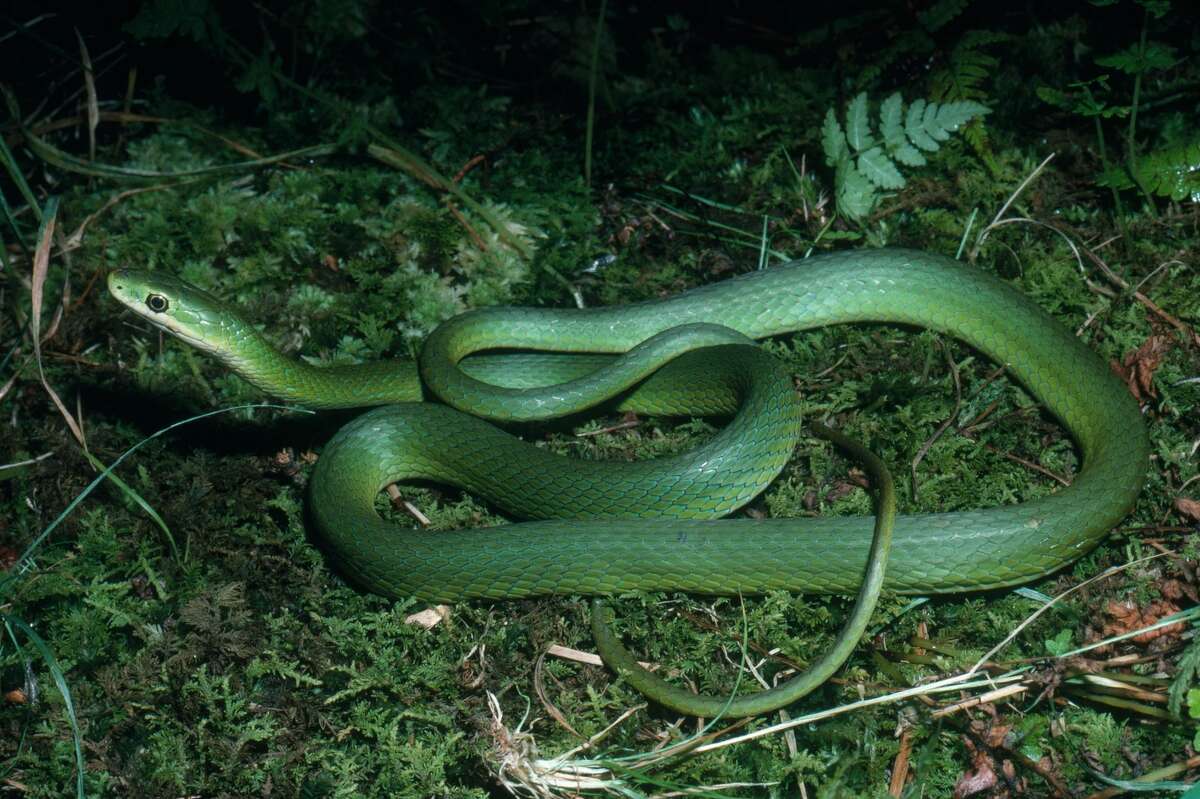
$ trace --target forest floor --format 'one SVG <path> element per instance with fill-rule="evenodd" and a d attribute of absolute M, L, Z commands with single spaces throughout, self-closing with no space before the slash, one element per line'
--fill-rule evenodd
<path fill-rule="evenodd" d="M 394 100 L 386 89 L 351 98 L 352 81 L 295 81 L 284 68 L 233 60 L 232 45 L 209 32 L 208 51 L 224 53 L 229 95 L 259 97 L 262 113 L 239 117 L 141 80 L 125 103 L 126 70 L 99 82 L 95 155 L 89 157 L 87 106 L 55 111 L 24 83 L 14 97 L 31 116 L 1 126 L 7 171 L 0 271 L 0 622 L 0 793 L 8 797 L 494 796 L 509 788 L 529 795 L 872 796 L 1115 796 L 1131 786 L 1178 792 L 1200 772 L 1197 535 L 1200 531 L 1200 275 L 1200 144 L 1194 140 L 1197 60 L 1183 57 L 1196 40 L 1155 15 L 1134 16 L 1174 57 L 1142 68 L 1139 99 L 1131 73 L 1079 90 L 1100 67 L 1071 53 L 1084 40 L 1096 58 L 1138 44 L 1136 24 L 1119 41 L 1102 8 L 991 35 L 956 20 L 906 21 L 921 37 L 863 43 L 847 57 L 857 18 L 794 35 L 790 49 L 708 44 L 678 16 L 629 56 L 630 10 L 613 9 L 607 27 L 573 7 L 550 49 L 552 94 L 449 70 L 439 57 Z M 121 265 L 168 271 L 236 304 L 283 352 L 321 364 L 411 357 L 434 325 L 468 308 L 500 304 L 589 307 L 654 299 L 824 250 L 897 245 L 944 254 L 1007 280 L 1110 361 L 1140 402 L 1152 441 L 1151 473 L 1135 509 L 1102 544 L 1065 570 L 1020 589 L 922 599 L 885 596 L 853 658 L 828 684 L 787 710 L 743 723 L 703 724 L 658 708 L 592 660 L 587 604 L 578 597 L 463 603 L 437 610 L 354 591 L 325 562 L 304 524 L 305 485 L 325 440 L 354 414 L 283 410 L 209 358 L 125 312 L 104 290 L 104 274 Z M 939 333 L 876 324 L 830 327 L 765 343 L 793 372 L 806 418 L 827 419 L 869 444 L 895 471 L 902 513 L 973 509 L 1043 496 L 1070 482 L 1080 464 L 1073 442 L 1021 387 L 976 351 Z M 614 600 L 625 642 L 677 683 L 712 693 L 780 679 L 828 649 L 853 601 L 779 593 L 739 600 L 644 593 Z M 827 444 L 809 438 L 771 487 L 737 515 L 757 517 L 871 513 L 862 475 Z M 574 428 L 528 428 L 525 437 L 578 458 L 642 459 L 684 450 L 709 437 L 721 421 L 608 415 Z M 882 130 L 895 91 L 906 103 L 973 103 L 985 108 L 910 165 L 896 156 L 898 187 L 867 181 L 859 134 Z M 480 500 L 445 487 L 401 486 L 401 501 L 378 505 L 397 524 L 416 525 L 404 502 L 436 531 L 509 522 Z M 84 88 L 70 24 L 56 21 L 54 64 Z M 1100 160 L 1126 158 L 1119 134 L 1141 102 L 1137 150 L 1116 178 Z M 158 36 L 150 3 L 133 37 Z M 820 62 L 795 55 L 816 36 L 826 57 Z M 1083 96 L 1127 113 L 1088 113 Z M 905 59 L 927 57 L 934 67 L 904 72 Z M 852 147 L 833 165 L 837 130 Z M 517 46 L 539 54 L 532 28 Z M 105 481 L 100 472 L 137 445 Z M 595 122 L 586 116 L 593 78 Z"/>

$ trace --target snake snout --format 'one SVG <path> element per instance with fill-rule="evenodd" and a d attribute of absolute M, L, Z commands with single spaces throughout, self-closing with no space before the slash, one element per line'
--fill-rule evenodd
<path fill-rule="evenodd" d="M 128 269 L 121 268 L 110 271 L 107 277 L 107 285 L 111 291 L 122 291 L 126 288 L 123 283 L 128 273 Z"/>

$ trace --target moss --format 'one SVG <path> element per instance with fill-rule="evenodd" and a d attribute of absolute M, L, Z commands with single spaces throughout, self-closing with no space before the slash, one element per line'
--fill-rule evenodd
<path fill-rule="evenodd" d="M 89 451 L 103 463 L 168 423 L 211 408 L 261 400 L 252 388 L 188 347 L 120 314 L 92 278 L 111 265 L 169 270 L 242 306 L 283 350 L 318 364 L 411 356 L 435 324 L 467 308 L 503 303 L 593 306 L 661 297 L 752 269 L 763 245 L 776 254 L 881 243 L 955 253 L 975 210 L 967 245 L 1056 141 L 1066 153 L 1019 196 L 1011 212 L 1054 224 L 1078 243 L 1108 240 L 1116 211 L 1093 182 L 1094 119 L 1033 112 L 1032 80 L 1079 67 L 1065 52 L 1097 46 L 1083 20 L 1057 19 L 993 46 L 1003 68 L 984 81 L 994 162 L 989 168 L 966 143 L 948 141 L 922 174 L 859 226 L 833 219 L 833 177 L 820 167 L 819 119 L 847 93 L 927 95 L 924 70 L 906 71 L 900 54 L 936 61 L 931 34 L 886 43 L 866 34 L 889 10 L 810 30 L 820 47 L 714 46 L 702 20 L 609 5 L 616 37 L 596 130 L 592 190 L 583 183 L 579 36 L 592 17 L 547 23 L 489 8 L 503 34 L 468 53 L 450 32 L 476 23 L 421 10 L 399 21 L 384 9 L 343 2 L 313 6 L 339 24 L 231 10 L 177 31 L 196 58 L 220 53 L 214 29 L 297 39 L 246 62 L 223 51 L 227 98 L 253 98 L 254 109 L 240 114 L 171 95 L 169 82 L 140 97 L 175 124 L 101 128 L 99 161 L 161 171 L 241 159 L 207 129 L 264 154 L 318 141 L 340 141 L 337 155 L 119 197 L 117 183 L 70 174 L 17 148 L 18 171 L 59 196 L 66 231 L 115 200 L 84 229 L 69 272 L 56 253 L 46 295 L 55 300 L 70 283 L 68 313 L 46 346 L 45 376 L 84 417 Z M 530 733 L 544 757 L 571 750 L 644 700 L 603 668 L 542 656 L 551 644 L 591 649 L 586 607 L 571 598 L 458 605 L 430 631 L 405 621 L 420 605 L 363 595 L 344 585 L 306 536 L 303 489 L 315 454 L 347 415 L 315 417 L 247 411 L 199 422 L 147 443 L 118 474 L 169 526 L 166 533 L 126 493 L 107 483 L 54 532 L 27 569 L 8 573 L 1 595 L 5 617 L 27 621 L 53 650 L 80 720 L 89 796 L 496 796 L 504 746 L 489 696 L 509 729 Z M 730 747 L 621 773 L 641 793 L 734 783 L 747 795 L 885 796 L 902 726 L 911 732 L 909 795 L 947 796 L 974 762 L 962 739 L 969 721 L 1012 728 L 992 757 L 1044 759 L 1072 790 L 1098 787 L 1090 767 L 1125 780 L 1182 758 L 1195 733 L 1190 723 L 1160 723 L 1063 693 L 1071 673 L 1046 659 L 1055 647 L 1085 643 L 1109 600 L 1153 601 L 1192 581 L 1188 551 L 1092 584 L 1023 629 L 1000 656 L 1008 667 L 1030 665 L 1048 690 L 935 720 L 920 701 L 864 709 Z M 968 509 L 1046 495 L 1057 483 L 1012 457 L 1068 477 L 1080 467 L 1072 445 L 1024 392 L 971 350 L 932 333 L 874 325 L 823 329 L 764 343 L 795 372 L 806 417 L 830 416 L 893 464 L 905 511 Z M 1136 511 L 1108 543 L 1032 589 L 1051 595 L 1160 546 L 1184 549 L 1171 531 L 1192 524 L 1171 503 L 1197 486 L 1197 352 L 1165 318 L 1121 290 L 1041 225 L 995 227 L 976 267 L 995 271 L 1118 362 L 1154 333 L 1171 337 L 1146 404 L 1156 462 Z M 637 594 L 614 601 L 626 643 L 678 681 L 716 692 L 754 683 L 738 671 L 743 645 L 767 681 L 820 656 L 849 612 L 848 599 L 777 595 L 739 600 Z M 788 711 L 792 717 L 890 692 L 970 666 L 1039 606 L 1022 595 L 999 592 L 937 599 L 919 606 L 885 596 L 866 639 L 837 678 Z M 0 464 L 53 456 L 0 474 L 0 553 L 21 551 L 95 476 L 28 365 L 1 401 Z M 74 746 L 64 698 L 36 649 L 0 649 L 0 689 L 23 691 L 0 704 L 0 757 L 29 797 L 60 797 L 73 789 Z M 1120 276 L 1185 325 L 1200 325 L 1195 228 L 1182 205 L 1124 214 L 1128 239 L 1096 250 Z M 811 439 L 747 513 L 781 516 L 869 512 L 870 501 L 832 448 Z M 683 450 L 710 436 L 721 420 L 641 419 L 630 429 L 603 415 L 573 429 L 523 430 L 553 450 L 587 458 L 645 459 Z M 8 266 L 0 270 L 0 387 L 27 358 L 28 270 L 21 248 L 34 246 L 33 209 L 20 209 L 3 233 Z M 650 705 L 608 732 L 590 754 L 613 759 L 687 738 L 697 727 Z M 439 486 L 403 488 L 438 531 L 506 521 L 478 499 Z M 388 167 L 365 154 L 373 127 L 412 149 L 480 206 L 432 189 L 421 173 Z M 1185 135 L 1168 93 L 1142 122 Z M 1153 652 L 1170 675 L 1177 651 L 1124 643 L 1120 652 Z M 1016 766 L 1031 796 L 1052 793 L 1034 771 Z M 458 63 L 488 79 L 453 80 L 443 71 Z M 305 78 L 317 97 L 288 89 L 287 74 Z M 402 524 L 412 520 L 381 497 L 380 512 Z M 979 24 L 1022 25 L 978 8 Z M 73 150 L 79 143 L 51 130 L 54 145 Z M 1175 74 L 1185 92 L 1195 58 Z M 26 109 L 44 99 L 24 86 Z M 319 97 L 345 97 L 332 111 Z"/>

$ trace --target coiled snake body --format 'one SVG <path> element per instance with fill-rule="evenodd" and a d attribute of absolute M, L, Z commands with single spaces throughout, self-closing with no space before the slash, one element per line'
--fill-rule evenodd
<path fill-rule="evenodd" d="M 118 269 L 108 277 L 111 293 L 150 321 L 214 355 L 266 392 L 313 407 L 382 405 L 351 422 L 327 445 L 313 474 L 309 510 L 318 535 L 335 565 L 361 586 L 382 594 L 442 601 L 554 594 L 609 594 L 630 590 L 678 590 L 711 594 L 757 593 L 774 589 L 852 594 L 861 582 L 873 533 L 871 517 L 712 521 L 746 503 L 781 470 L 800 432 L 790 379 L 765 353 L 743 341 L 837 323 L 871 321 L 918 326 L 951 334 L 1002 364 L 1072 433 L 1083 463 L 1069 488 L 1013 506 L 897 517 L 885 588 L 899 593 L 948 593 L 1015 585 L 1052 572 L 1087 552 L 1132 509 L 1148 466 L 1149 443 L 1137 404 L 1100 357 L 1013 287 L 968 265 L 923 252 L 871 249 L 816 256 L 646 303 L 585 310 L 496 308 L 466 313 L 440 326 L 425 343 L 419 366 L 400 362 L 320 369 L 282 357 L 234 310 L 180 281 L 154 273 Z M 685 456 L 630 464 L 571 461 L 523 442 L 471 415 L 424 400 L 430 395 L 471 413 L 511 421 L 567 416 L 613 396 L 616 407 L 660 414 L 739 413 L 712 442 Z M 437 535 L 408 530 L 381 521 L 372 504 L 384 484 L 403 479 L 431 479 L 460 486 L 517 515 L 546 520 Z"/>

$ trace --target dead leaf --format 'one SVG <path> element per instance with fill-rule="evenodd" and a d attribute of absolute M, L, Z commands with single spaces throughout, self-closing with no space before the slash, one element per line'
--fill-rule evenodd
<path fill-rule="evenodd" d="M 964 742 L 972 757 L 972 769 L 962 775 L 956 783 L 953 794 L 954 799 L 961 799 L 990 789 L 996 786 L 998 781 L 993 762 L 989 753 L 985 750 L 977 748 L 969 739 L 964 738 Z"/>
<path fill-rule="evenodd" d="M 1126 354 L 1122 363 L 1112 362 L 1112 368 L 1126 384 L 1130 391 L 1139 402 L 1157 397 L 1157 392 L 1153 384 L 1153 377 L 1166 355 L 1174 345 L 1174 340 L 1167 336 L 1152 333 L 1135 351 Z"/>
<path fill-rule="evenodd" d="M 1138 629 L 1152 625 L 1161 619 L 1180 611 L 1179 606 L 1168 600 L 1160 600 L 1152 602 L 1145 607 L 1139 607 L 1131 601 L 1114 601 L 1108 603 L 1104 611 L 1109 620 L 1105 622 L 1103 630 L 1104 637 L 1122 635 Z M 1144 632 L 1130 639 L 1136 643 L 1145 644 L 1165 636 L 1175 636 L 1182 633 L 1184 625 L 1180 622 Z"/>
<path fill-rule="evenodd" d="M 1188 593 L 1188 586 L 1177 579 L 1168 579 L 1158 581 L 1158 587 L 1161 594 L 1168 600 L 1178 600 Z"/>
<path fill-rule="evenodd" d="M 1196 521 L 1200 521 L 1200 501 L 1184 497 L 1177 497 L 1174 502 L 1176 510 L 1184 516 Z"/>
<path fill-rule="evenodd" d="M 49 339 L 57 325 L 63 307 L 60 303 L 50 330 L 43 336 L 41 329 L 41 322 L 43 303 L 43 292 L 49 266 L 51 244 L 54 234 L 58 204 L 53 197 L 47 206 L 39 235 L 39 242 L 34 254 L 31 284 L 30 328 L 34 354 L 42 384 L 48 395 L 63 417 L 73 435 L 86 452 L 87 444 L 80 424 L 67 409 L 58 395 L 46 379 L 42 363 L 41 344 L 44 339 Z"/>
<path fill-rule="evenodd" d="M 427 629 L 431 629 L 439 624 L 443 621 L 449 618 L 451 608 L 447 605 L 437 605 L 419 612 L 411 614 L 404 619 L 407 624 L 415 624 Z"/>
<path fill-rule="evenodd" d="M 548 648 L 546 654 L 551 656 L 595 666 L 603 666 L 604 662 L 598 654 L 588 652 L 552 643 Z M 659 664 L 639 661 L 640 665 L 650 671 L 655 671 L 659 669 Z"/>
<path fill-rule="evenodd" d="M 997 748 L 1003 746 L 1006 738 L 1012 729 L 1011 725 L 1001 724 L 993 724 L 987 731 L 984 737 L 984 741 L 988 747 Z"/>
<path fill-rule="evenodd" d="M 87 100 L 87 111 L 89 151 L 89 159 L 95 160 L 96 152 L 96 141 L 95 132 L 99 122 L 100 115 L 94 77 L 94 71 L 89 52 L 84 40 L 78 29 L 75 30 L 80 49 L 80 58 Z"/>

